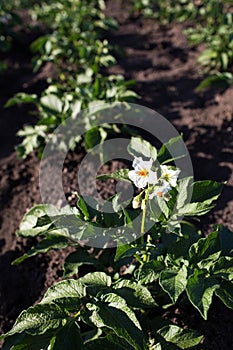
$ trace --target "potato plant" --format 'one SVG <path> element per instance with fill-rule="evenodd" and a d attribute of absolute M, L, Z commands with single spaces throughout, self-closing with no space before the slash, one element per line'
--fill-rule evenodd
<path fill-rule="evenodd" d="M 45 26 L 47 33 L 36 40 L 32 45 L 32 49 L 35 53 L 34 64 L 34 69 L 38 70 L 44 63 L 52 62 L 55 72 L 54 76 L 48 79 L 48 88 L 42 92 L 41 96 L 19 93 L 8 101 L 7 107 L 20 103 L 29 103 L 35 106 L 38 122 L 36 126 L 27 126 L 18 132 L 19 136 L 23 137 L 23 141 L 17 148 L 19 156 L 25 158 L 36 148 L 39 156 L 55 128 L 65 121 L 67 117 L 76 117 L 81 110 L 90 108 L 94 103 L 98 105 L 99 101 L 110 102 L 122 101 L 133 102 L 138 96 L 131 88 L 133 81 L 126 81 L 122 75 L 108 75 L 105 70 L 117 62 L 112 55 L 112 50 L 108 42 L 104 37 L 106 31 L 114 28 L 118 25 L 114 20 L 104 15 L 104 2 L 95 0 L 90 1 L 80 0 L 72 0 L 58 1 L 42 2 L 33 7 L 31 14 L 35 21 Z M 97 138 L 104 140 L 109 132 L 115 132 L 117 128 L 108 127 L 98 133 Z M 91 145 L 86 141 L 91 138 L 87 135 L 83 143 L 87 150 Z"/>
<path fill-rule="evenodd" d="M 215 227 L 214 231 L 205 237 L 195 224 L 195 217 L 199 217 L 210 211 L 221 193 L 224 184 L 212 181 L 195 181 L 191 178 L 182 175 L 168 151 L 168 143 L 158 150 L 148 142 L 138 137 L 132 137 L 127 150 L 134 158 L 131 168 L 98 176 L 103 181 L 108 178 L 132 183 L 137 191 L 133 197 L 125 203 L 119 193 L 110 198 L 107 203 L 113 209 L 112 213 L 107 212 L 93 200 L 91 206 L 78 194 L 77 206 L 68 209 L 65 207 L 60 210 L 48 204 L 36 205 L 26 213 L 19 228 L 18 235 L 24 237 L 39 237 L 39 243 L 24 255 L 15 260 L 12 264 L 18 264 L 29 258 L 52 249 L 63 249 L 70 245 L 76 250 L 69 254 L 64 263 L 64 279 L 49 288 L 40 302 L 21 313 L 10 331 L 0 337 L 5 340 L 3 350 L 30 349 L 103 349 L 111 347 L 117 350 L 124 349 L 161 349 L 172 350 L 193 348 L 200 343 L 203 337 L 198 331 L 180 328 L 163 316 L 163 310 L 173 305 L 177 307 L 183 302 L 192 304 L 204 319 L 208 319 L 208 313 L 214 294 L 228 307 L 233 309 L 233 233 L 221 225 Z M 110 242 L 109 237 L 117 248 L 90 247 L 94 239 Z M 79 268 L 83 265 L 94 267 L 95 271 L 76 279 Z M 179 143 L 179 138 L 170 140 L 169 145 Z"/>
<path fill-rule="evenodd" d="M 205 47 L 199 56 L 198 61 L 204 69 L 205 78 L 198 87 L 199 90 L 205 89 L 211 85 L 216 84 L 225 87 L 233 82 L 232 70 L 233 62 L 232 49 L 233 45 L 232 20 L 232 2 L 228 0 L 221 1 L 209 0 L 198 1 L 178 0 L 174 1 L 168 0 L 164 1 L 142 0 L 138 0 L 134 5 L 136 9 L 140 11 L 146 16 L 155 18 L 160 23 L 166 24 L 173 21 L 178 22 L 185 22 L 188 28 L 184 31 L 188 38 L 190 45 L 194 46 L 201 43 L 205 44 Z"/>
<path fill-rule="evenodd" d="M 11 47 L 12 43 L 13 40 L 16 35 L 14 30 L 16 26 L 17 25 L 21 24 L 21 20 L 14 10 L 14 7 L 6 1 L 2 0 L 0 4 L 0 53 L 3 54 L 9 51 Z M 5 61 L 0 61 L 0 72 L 5 70 L 7 67 L 6 63 L 3 62 Z"/>

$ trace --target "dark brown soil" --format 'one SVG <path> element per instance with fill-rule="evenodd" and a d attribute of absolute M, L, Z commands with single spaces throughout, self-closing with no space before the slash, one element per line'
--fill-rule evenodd
<path fill-rule="evenodd" d="M 119 8 L 116 2 L 110 2 L 107 12 L 117 18 L 120 23 L 119 30 L 108 38 L 112 44 L 117 44 L 125 49 L 125 57 L 118 57 L 118 65 L 112 68 L 111 72 L 124 74 L 128 79 L 136 79 L 135 89 L 142 97 L 139 103 L 152 108 L 170 120 L 183 135 L 191 155 L 196 179 L 209 179 L 227 182 L 225 189 L 214 211 L 203 220 L 204 224 L 211 227 L 216 223 L 222 223 L 233 230 L 233 219 L 231 214 L 233 209 L 233 149 L 233 127 L 232 123 L 233 105 L 233 87 L 223 90 L 210 89 L 206 92 L 199 93 L 195 90 L 202 78 L 201 68 L 196 63 L 200 47 L 191 50 L 182 31 L 184 26 L 176 24 L 161 27 L 152 20 L 148 20 L 138 17 L 131 17 Z M 17 43 L 8 57 L 9 70 L 0 77 L 0 101 L 1 105 L 0 124 L 0 178 L 1 184 L 0 203 L 1 207 L 0 222 L 1 227 L 0 246 L 0 264 L 1 268 L 0 291 L 0 329 L 2 333 L 8 330 L 20 312 L 40 299 L 45 290 L 61 277 L 61 264 L 67 252 L 51 252 L 43 256 L 26 261 L 21 266 L 10 266 L 11 261 L 23 253 L 33 242 L 16 238 L 15 233 L 23 215 L 32 205 L 41 201 L 40 196 L 38 178 L 39 161 L 34 154 L 26 160 L 18 160 L 14 148 L 18 141 L 15 132 L 27 123 L 31 123 L 32 118 L 29 114 L 29 108 L 21 107 L 3 108 L 4 103 L 18 91 L 39 92 L 46 86 L 45 79 L 50 70 L 48 66 L 35 76 L 31 71 L 31 56 L 26 44 L 21 41 Z M 183 319 L 185 324 L 203 332 L 205 339 L 201 348 L 207 350 L 228 350 L 233 348 L 233 311 L 226 309 L 219 301 L 214 301 L 210 311 L 208 322 L 203 321 L 191 306 L 178 310 L 168 316 L 178 323 Z M 74 188 L 72 175 L 65 186 L 68 198 Z M 114 191 L 114 186 L 109 183 L 110 187 L 102 191 L 103 196 Z M 72 160 L 77 164 L 82 158 L 81 153 Z M 118 167 L 115 161 L 113 168 Z"/>

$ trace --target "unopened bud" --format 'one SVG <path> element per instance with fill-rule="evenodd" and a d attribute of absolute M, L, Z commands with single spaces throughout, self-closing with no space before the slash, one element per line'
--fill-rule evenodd
<path fill-rule="evenodd" d="M 147 200 L 143 199 L 141 205 L 141 209 L 144 210 L 145 210 L 146 206 L 146 201 Z"/>
<path fill-rule="evenodd" d="M 137 195 L 133 200 L 132 205 L 133 209 L 138 209 L 140 206 L 141 205 L 141 201 L 139 197 Z"/>

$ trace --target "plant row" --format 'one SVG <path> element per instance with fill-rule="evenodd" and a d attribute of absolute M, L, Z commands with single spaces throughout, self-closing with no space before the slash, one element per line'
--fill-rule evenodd
<path fill-rule="evenodd" d="M 185 22 L 188 28 L 184 31 L 188 38 L 190 45 L 194 46 L 198 44 L 204 44 L 204 48 L 198 57 L 198 61 L 203 67 L 202 73 L 206 75 L 205 79 L 199 84 L 198 89 L 201 90 L 206 88 L 213 84 L 225 87 L 226 86 L 233 83 L 233 36 L 232 25 L 233 21 L 232 6 L 232 2 L 228 0 L 217 1 L 213 0 L 190 1 L 188 0 L 177 0 L 173 1 L 169 0 L 138 0 L 134 3 L 135 9 L 140 11 L 146 16 L 155 18 L 160 23 L 164 24 L 172 22 Z"/>
<path fill-rule="evenodd" d="M 73 149 L 77 142 L 83 142 L 86 149 L 90 148 L 107 137 L 108 133 L 115 133 L 119 131 L 115 125 L 106 125 L 100 129 L 95 127 L 95 123 L 88 112 L 98 108 L 103 103 L 113 103 L 119 101 L 133 102 L 138 95 L 128 88 L 135 82 L 127 80 L 121 75 L 107 73 L 107 69 L 117 63 L 112 53 L 116 48 L 112 48 L 105 36 L 108 32 L 117 28 L 117 22 L 104 14 L 105 5 L 103 0 L 93 0 L 89 1 L 83 0 L 58 0 L 56 1 L 44 1 L 34 5 L 30 13 L 34 24 L 39 25 L 46 33 L 38 38 L 31 46 L 35 56 L 33 60 L 34 70 L 42 69 L 47 63 L 53 72 L 48 79 L 48 86 L 41 95 L 20 93 L 11 98 L 5 106 L 9 107 L 19 103 L 30 103 L 38 119 L 36 126 L 26 126 L 18 132 L 19 136 L 23 137 L 23 141 L 17 148 L 19 156 L 24 158 L 34 150 L 38 150 L 40 156 L 47 141 L 53 139 L 53 131 L 69 117 L 76 118 L 81 110 L 85 110 L 85 116 L 87 120 L 86 135 L 80 140 L 72 139 L 70 143 Z"/>

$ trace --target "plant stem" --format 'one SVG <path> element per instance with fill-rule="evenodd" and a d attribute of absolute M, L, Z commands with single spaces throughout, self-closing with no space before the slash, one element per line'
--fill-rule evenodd
<path fill-rule="evenodd" d="M 144 244 L 144 239 L 145 227 L 145 223 L 147 208 L 147 204 L 149 197 L 149 186 L 148 184 L 148 188 L 145 192 L 145 197 L 142 203 L 144 203 L 143 208 L 142 220 L 141 225 L 141 243 Z"/>

